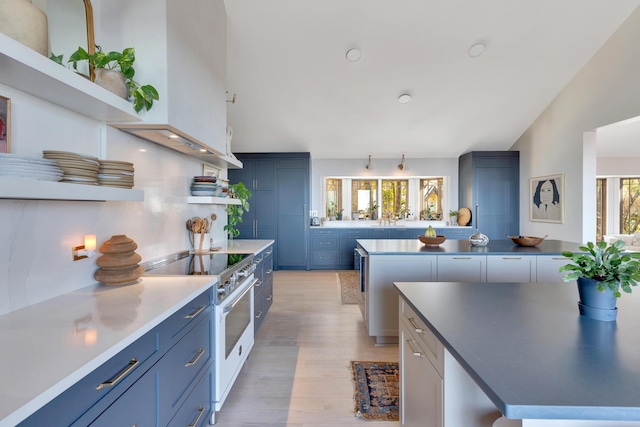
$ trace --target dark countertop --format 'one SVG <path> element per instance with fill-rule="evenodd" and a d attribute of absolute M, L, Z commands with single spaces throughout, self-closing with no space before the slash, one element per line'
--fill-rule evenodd
<path fill-rule="evenodd" d="M 559 255 L 564 251 L 578 252 L 581 244 L 577 243 L 557 240 L 545 240 L 539 245 L 535 247 L 522 247 L 517 245 L 510 240 L 491 240 L 487 247 L 474 247 L 466 240 L 447 240 L 437 247 L 426 246 L 417 239 L 358 239 L 357 243 L 370 255 L 430 255 L 470 255 L 474 254 L 495 255 L 511 255 L 515 253 L 525 255 Z"/>
<path fill-rule="evenodd" d="M 636 289 L 634 294 L 624 294 L 618 301 L 618 319 L 614 322 L 595 321 L 579 316 L 577 303 L 578 297 L 575 282 L 555 284 L 545 283 L 426 283 L 396 283 L 396 287 L 450 352 L 505 416 L 516 419 L 640 420 L 640 343 L 637 328 L 640 323 L 640 296 Z"/>

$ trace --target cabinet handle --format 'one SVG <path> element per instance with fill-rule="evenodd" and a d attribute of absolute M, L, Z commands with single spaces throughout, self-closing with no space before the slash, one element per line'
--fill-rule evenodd
<path fill-rule="evenodd" d="M 272 251 L 273 250 L 270 250 L 265 252 L 267 256 L 268 255 L 271 255 Z"/>
<path fill-rule="evenodd" d="M 523 258 L 519 257 L 502 257 L 503 260 L 520 260 Z"/>
<path fill-rule="evenodd" d="M 198 410 L 198 414 L 195 420 L 190 424 L 186 427 L 196 427 L 198 424 L 200 420 L 200 419 L 204 413 L 205 410 L 204 407 L 200 406 Z"/>
<path fill-rule="evenodd" d="M 550 259 L 555 260 L 565 260 L 568 258 L 562 257 L 553 257 Z"/>
<path fill-rule="evenodd" d="M 257 319 L 261 318 L 262 316 L 262 311 L 261 311 L 254 317 Z"/>
<path fill-rule="evenodd" d="M 270 269 L 266 271 L 266 274 L 270 274 L 274 271 L 271 269 Z"/>
<path fill-rule="evenodd" d="M 303 225 L 304 223 L 304 228 L 302 229 L 306 230 L 307 228 L 308 219 L 307 218 L 307 211 L 306 204 L 304 204 L 303 207 L 303 214 L 304 220 Z"/>
<path fill-rule="evenodd" d="M 471 257 L 454 257 L 451 259 L 458 260 L 464 260 L 471 259 Z"/>
<path fill-rule="evenodd" d="M 254 262 L 256 265 L 262 262 L 262 258 L 258 258 L 260 259 L 254 259 Z"/>
<path fill-rule="evenodd" d="M 411 342 L 413 340 L 409 339 L 405 341 L 407 342 L 407 344 L 414 356 L 422 358 L 425 356 L 422 353 L 415 350 Z"/>
<path fill-rule="evenodd" d="M 132 370 L 136 368 L 139 363 L 140 362 L 133 357 L 129 362 L 127 366 L 114 378 L 108 381 L 102 383 L 97 386 L 95 390 L 100 390 L 104 388 L 112 387 L 120 381 L 129 374 Z"/>
<path fill-rule="evenodd" d="M 194 358 L 186 363 L 184 364 L 185 368 L 195 365 L 201 357 L 205 352 L 205 350 L 201 348 L 198 351 L 198 352 Z"/>
<path fill-rule="evenodd" d="M 261 280 L 257 280 L 255 283 L 254 287 L 256 287 L 256 288 L 261 286 L 263 282 Z"/>
<path fill-rule="evenodd" d="M 204 306 L 199 306 L 193 313 L 185 315 L 184 318 L 187 319 L 192 319 L 199 315 L 204 309 Z"/>
<path fill-rule="evenodd" d="M 271 301 L 273 299 L 273 295 L 271 293 L 267 299 L 267 301 Z"/>
<path fill-rule="evenodd" d="M 424 329 L 423 329 L 419 327 L 415 324 L 415 318 L 408 318 L 408 320 L 411 325 L 417 333 L 423 334 L 425 333 Z"/>

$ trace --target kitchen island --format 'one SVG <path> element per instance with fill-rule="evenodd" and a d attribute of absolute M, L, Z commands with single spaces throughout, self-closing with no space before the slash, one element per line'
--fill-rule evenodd
<path fill-rule="evenodd" d="M 512 283 L 507 286 L 497 283 L 395 283 L 400 296 L 400 321 L 403 331 L 401 356 L 402 412 L 407 426 L 411 426 L 424 405 L 432 405 L 431 423 L 423 418 L 421 425 L 453 427 L 464 426 L 489 426 L 500 410 L 508 418 L 520 420 L 523 427 L 587 427 L 640 426 L 640 342 L 637 338 L 637 326 L 640 322 L 640 297 L 634 294 L 622 296 L 618 301 L 618 321 L 606 322 L 588 319 L 578 314 L 576 283 L 560 285 L 552 283 Z M 411 399 L 415 395 L 422 396 L 421 400 Z M 429 381 L 419 381 L 426 376 Z"/>
<path fill-rule="evenodd" d="M 519 247 L 510 240 L 492 240 L 487 247 L 472 247 L 467 240 L 448 240 L 436 247 L 423 245 L 418 239 L 358 239 L 356 244 L 365 257 L 361 270 L 362 300 L 360 306 L 370 336 L 375 337 L 377 344 L 394 343 L 398 341 L 398 322 L 397 292 L 392 283 L 397 281 L 444 282 L 564 282 L 558 269 L 568 261 L 561 255 L 563 251 L 579 251 L 580 244 L 556 240 L 546 240 L 536 247 Z"/>

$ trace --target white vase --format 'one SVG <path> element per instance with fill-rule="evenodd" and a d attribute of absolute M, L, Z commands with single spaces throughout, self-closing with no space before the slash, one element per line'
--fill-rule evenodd
<path fill-rule="evenodd" d="M 31 4 L 31 0 L 0 0 L 0 31 L 8 36 L 34 50 L 48 57 L 48 26 L 46 14 L 39 8 Z"/>
<path fill-rule="evenodd" d="M 97 68 L 94 70 L 95 76 L 95 83 L 124 99 L 128 99 L 128 89 L 123 74 L 119 71 L 102 68 Z"/>

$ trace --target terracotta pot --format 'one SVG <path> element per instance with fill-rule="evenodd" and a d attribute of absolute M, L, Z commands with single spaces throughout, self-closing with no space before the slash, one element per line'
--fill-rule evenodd
<path fill-rule="evenodd" d="M 128 88 L 125 82 L 124 76 L 121 72 L 114 70 L 101 68 L 97 68 L 94 70 L 95 78 L 95 83 L 124 99 L 128 99 Z"/>
<path fill-rule="evenodd" d="M 31 4 L 31 0 L 0 0 L 0 31 L 8 36 L 34 50 L 48 57 L 48 24 L 46 14 L 39 8 Z"/>

